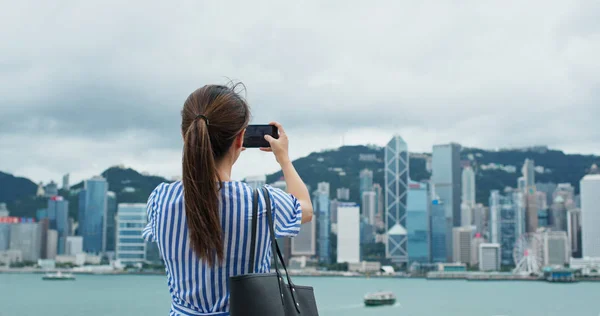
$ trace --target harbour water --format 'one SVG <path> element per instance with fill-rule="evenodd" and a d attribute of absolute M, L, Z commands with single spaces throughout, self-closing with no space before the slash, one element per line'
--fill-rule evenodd
<path fill-rule="evenodd" d="M 423 316 L 453 315 L 460 316 L 600 316 L 600 283 L 584 282 L 568 284 L 554 284 L 543 282 L 519 281 L 477 281 L 374 278 L 296 277 L 294 283 L 314 286 L 321 316 L 394 316 L 398 315 Z M 51 316 L 112 316 L 129 315 L 162 316 L 168 315 L 170 300 L 165 276 L 107 275 L 77 275 L 77 281 L 43 281 L 41 274 L 0 274 L 0 316 L 28 316 L 32 315 Z M 398 297 L 396 306 L 363 308 L 362 300 L 365 293 L 379 290 L 392 291 Z"/>

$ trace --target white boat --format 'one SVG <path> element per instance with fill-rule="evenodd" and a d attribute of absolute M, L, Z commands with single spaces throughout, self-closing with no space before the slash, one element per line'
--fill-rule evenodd
<path fill-rule="evenodd" d="M 44 275 L 43 280 L 75 280 L 74 274 L 68 273 L 63 274 L 63 273 L 59 271 L 55 273 L 48 273 Z"/>
<path fill-rule="evenodd" d="M 364 298 L 364 304 L 367 306 L 377 306 L 390 305 L 394 305 L 396 301 L 396 299 L 395 295 L 391 292 L 377 292 L 379 293 L 375 293 L 367 294 Z"/>

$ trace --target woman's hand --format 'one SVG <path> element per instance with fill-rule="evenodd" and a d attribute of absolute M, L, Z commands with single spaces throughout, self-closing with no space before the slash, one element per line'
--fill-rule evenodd
<path fill-rule="evenodd" d="M 288 138 L 283 127 L 280 123 L 276 122 L 272 122 L 268 124 L 275 126 L 278 130 L 279 138 L 274 138 L 270 135 L 264 135 L 265 140 L 269 143 L 271 147 L 261 147 L 260 150 L 267 152 L 273 152 L 278 163 L 281 165 L 288 163 L 290 161 L 288 153 Z"/>

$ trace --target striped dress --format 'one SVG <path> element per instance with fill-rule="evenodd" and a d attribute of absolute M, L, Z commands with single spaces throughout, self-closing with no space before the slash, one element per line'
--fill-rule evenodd
<path fill-rule="evenodd" d="M 143 232 L 143 239 L 157 243 L 166 267 L 167 280 L 172 300 L 170 315 L 206 315 L 229 316 L 229 300 L 228 277 L 248 273 L 249 264 L 253 189 L 243 182 L 224 182 L 220 192 L 219 208 L 224 240 L 224 260 L 222 264 L 208 265 L 198 258 L 190 247 L 185 211 L 182 181 L 171 183 L 162 183 L 156 187 L 149 197 L 147 206 L 148 223 Z M 302 215 L 300 203 L 294 196 L 279 189 L 267 186 L 271 200 L 276 233 L 276 237 L 294 236 L 299 233 Z M 255 264 L 255 273 L 270 272 L 270 243 L 264 198 L 260 191 Z"/>

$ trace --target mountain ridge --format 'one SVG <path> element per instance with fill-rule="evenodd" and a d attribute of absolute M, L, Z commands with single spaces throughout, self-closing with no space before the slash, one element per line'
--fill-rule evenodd
<path fill-rule="evenodd" d="M 571 183 L 578 193 L 580 180 L 588 171 L 591 165 L 595 163 L 600 165 L 600 157 L 594 155 L 566 154 L 559 150 L 553 150 L 543 146 L 537 146 L 528 148 L 492 150 L 464 147 L 461 151 L 461 161 L 471 164 L 476 172 L 477 202 L 487 204 L 490 190 L 501 190 L 507 187 L 515 187 L 521 174 L 521 167 L 525 159 L 533 159 L 539 171 L 536 175 L 536 182 Z M 324 150 L 297 159 L 293 162 L 298 172 L 311 189 L 316 189 L 318 182 L 330 182 L 331 198 L 335 198 L 336 188 L 345 187 L 350 189 L 350 201 L 359 202 L 359 172 L 366 168 L 373 170 L 373 182 L 383 186 L 383 162 L 384 148 L 372 145 L 356 145 Z M 120 166 L 113 166 L 101 173 L 109 183 L 109 190 L 116 193 L 118 203 L 145 203 L 150 192 L 160 183 L 170 181 L 160 176 L 143 174 L 133 169 Z M 46 207 L 46 199 L 34 197 L 38 186 L 31 180 L 0 172 L 0 202 L 6 202 L 13 216 L 34 216 L 37 209 Z M 431 176 L 426 167 L 432 153 L 411 153 L 409 157 L 410 179 L 414 181 L 427 180 Z M 59 191 L 70 200 L 70 217 L 77 218 L 78 200 L 75 192 L 83 187 L 83 181 L 72 186 L 72 192 Z M 274 182 L 282 177 L 281 171 L 267 175 L 267 183 Z"/>

